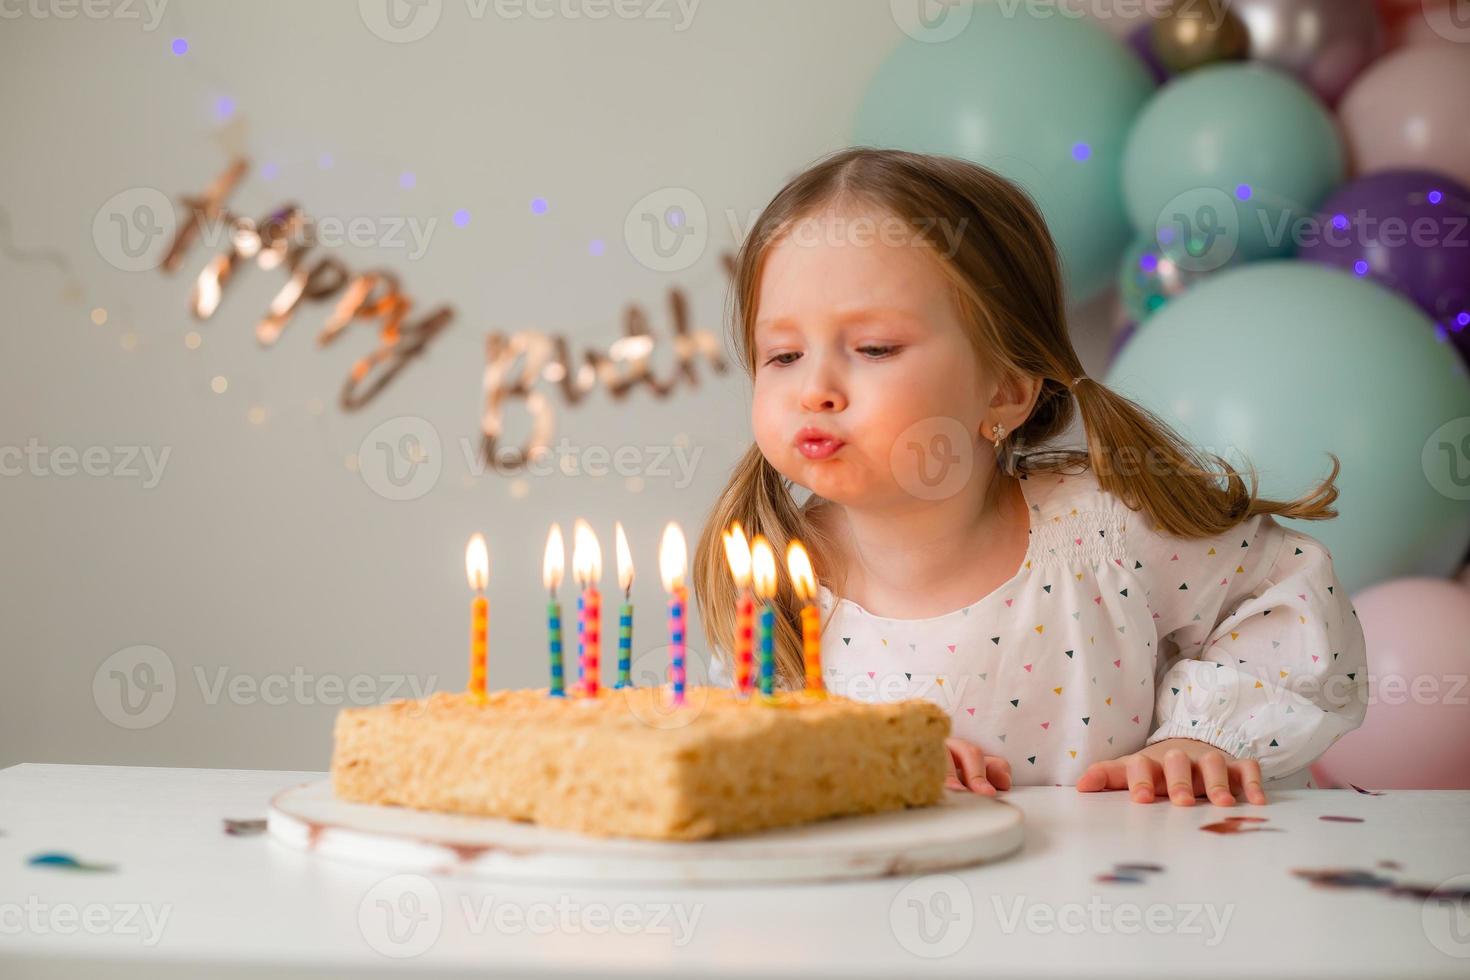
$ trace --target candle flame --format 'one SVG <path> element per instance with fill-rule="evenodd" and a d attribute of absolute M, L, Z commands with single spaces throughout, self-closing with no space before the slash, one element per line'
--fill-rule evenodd
<path fill-rule="evenodd" d="M 466 551 L 466 571 L 470 588 L 478 592 L 482 592 L 487 584 L 489 559 L 486 540 L 482 534 L 477 532 L 470 538 Z"/>
<path fill-rule="evenodd" d="M 631 554 L 623 527 L 620 522 L 615 522 L 616 553 L 619 587 L 625 594 L 630 590 L 633 578 L 634 571 Z"/>
<path fill-rule="evenodd" d="M 744 589 L 749 586 L 751 570 L 751 555 L 749 542 L 739 522 L 733 522 L 730 530 L 723 534 L 725 552 L 735 584 L 738 589 Z"/>
<path fill-rule="evenodd" d="M 762 599 L 769 599 L 775 596 L 777 571 L 774 552 L 769 542 L 762 535 L 755 535 L 751 546 L 753 579 L 755 593 Z"/>
<path fill-rule="evenodd" d="M 787 554 L 787 563 L 795 591 L 801 600 L 809 601 L 815 596 L 816 590 L 815 576 L 809 556 L 803 545 L 797 539 L 789 543 Z"/>
<path fill-rule="evenodd" d="M 553 594 L 561 585 L 565 568 L 565 547 L 561 530 L 558 524 L 552 523 L 548 536 L 543 566 L 543 586 Z"/>
<path fill-rule="evenodd" d="M 590 526 L 584 519 L 578 518 L 574 524 L 573 573 L 575 581 L 581 586 L 585 587 L 596 584 L 601 579 L 602 567 L 601 551 L 596 537 Z"/>
<path fill-rule="evenodd" d="M 671 593 L 678 587 L 683 585 L 687 562 L 687 555 L 685 539 L 677 523 L 671 522 L 665 527 L 660 546 L 660 573 L 664 590 Z"/>

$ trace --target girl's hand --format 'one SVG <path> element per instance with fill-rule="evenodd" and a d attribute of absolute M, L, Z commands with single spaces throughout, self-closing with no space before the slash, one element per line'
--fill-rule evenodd
<path fill-rule="evenodd" d="M 964 739 L 949 738 L 945 741 L 949 751 L 949 772 L 946 784 L 949 789 L 962 790 L 968 788 L 974 792 L 995 796 L 998 789 L 1008 791 L 1011 787 L 1011 773 L 1009 763 L 1003 758 L 984 755 L 979 746 Z"/>
<path fill-rule="evenodd" d="M 1131 755 L 1092 764 L 1077 781 L 1076 788 L 1081 792 L 1129 789 L 1133 803 L 1152 803 L 1158 795 L 1167 795 L 1175 805 L 1192 806 L 1201 794 L 1217 806 L 1234 806 L 1237 792 L 1254 804 L 1266 804 L 1259 765 L 1254 759 L 1239 760 L 1208 743 L 1190 738 L 1170 738 L 1154 743 Z"/>

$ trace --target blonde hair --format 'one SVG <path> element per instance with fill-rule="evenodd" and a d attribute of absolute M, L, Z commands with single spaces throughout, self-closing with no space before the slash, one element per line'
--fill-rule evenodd
<path fill-rule="evenodd" d="M 1249 491 L 1237 470 L 1215 454 L 1206 460 L 1157 415 L 1090 378 L 1072 386 L 1085 373 L 1069 337 L 1058 256 L 1041 213 L 1022 189 L 994 171 L 962 159 L 856 146 L 826 156 L 791 180 L 764 209 L 739 249 L 733 272 L 731 331 L 742 365 L 754 378 L 754 328 L 760 276 L 769 248 L 798 221 L 840 204 L 865 206 L 923 228 L 935 225 L 963 230 L 946 252 L 934 249 L 978 359 L 1000 378 L 1041 378 L 1043 383 L 1030 416 L 1001 442 L 997 464 L 1011 473 L 1082 472 L 1091 467 L 1101 487 L 1169 533 L 1188 538 L 1216 536 L 1258 513 L 1307 520 L 1333 519 L 1339 459 L 1332 453 L 1332 472 L 1313 492 L 1292 502 L 1259 498 L 1257 472 L 1251 464 Z M 791 494 L 791 485 L 753 444 L 740 460 L 708 516 L 693 559 L 693 579 L 704 628 L 712 650 L 729 665 L 737 596 L 721 536 L 737 520 L 749 535 L 764 534 L 780 557 L 793 537 L 804 543 L 820 580 L 833 569 L 834 544 Z M 775 653 L 778 686 L 799 688 L 803 674 L 799 601 L 787 576 L 781 574 L 776 598 Z M 1072 423 L 1075 396 L 1087 438 L 1087 449 L 1020 453 L 1062 435 Z M 1111 465 L 1119 457 L 1134 460 L 1131 466 Z"/>

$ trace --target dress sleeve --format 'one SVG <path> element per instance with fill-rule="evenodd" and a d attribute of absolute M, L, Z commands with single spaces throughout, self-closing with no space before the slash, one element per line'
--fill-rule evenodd
<path fill-rule="evenodd" d="M 1264 781 L 1292 775 L 1310 765 L 1338 738 L 1361 725 L 1366 712 L 1368 680 L 1365 637 L 1346 590 L 1334 572 L 1330 552 L 1316 538 L 1280 524 L 1270 515 L 1257 515 L 1215 538 L 1189 539 L 1166 534 L 1141 513 L 1130 511 L 1126 525 L 1128 564 L 1143 578 L 1158 634 L 1154 728 L 1145 745 L 1176 736 L 1205 741 L 1238 758 L 1257 759 Z"/>

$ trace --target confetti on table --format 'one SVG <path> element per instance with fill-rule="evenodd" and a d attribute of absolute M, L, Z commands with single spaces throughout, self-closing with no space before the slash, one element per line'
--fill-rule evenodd
<path fill-rule="evenodd" d="M 116 869 L 114 865 L 90 863 L 80 861 L 72 855 L 59 852 L 49 852 L 35 855 L 28 859 L 28 865 L 39 867 L 54 867 L 67 870 L 97 872 L 110 872 Z"/>
<path fill-rule="evenodd" d="M 1232 816 L 1218 822 L 1202 825 L 1200 829 L 1220 834 L 1234 834 L 1254 832 L 1279 831 L 1281 828 L 1248 827 L 1247 823 L 1266 823 L 1267 818 L 1247 816 Z"/>
<path fill-rule="evenodd" d="M 1149 863 L 1116 863 L 1113 868 L 1113 872 L 1095 875 L 1095 880 L 1102 883 L 1142 883 L 1144 879 L 1142 875 L 1152 872 L 1161 872 L 1165 869 L 1160 865 Z"/>
<path fill-rule="evenodd" d="M 224 829 L 227 834 L 238 836 L 251 836 L 264 833 L 267 828 L 267 821 L 263 819 L 237 819 L 223 818 Z"/>
<path fill-rule="evenodd" d="M 1323 821 L 1349 823 L 1360 823 L 1364 822 L 1364 818 L 1350 816 L 1328 815 L 1323 815 L 1318 818 Z"/>
<path fill-rule="evenodd" d="M 1386 795 L 1384 791 L 1369 790 L 1350 783 L 1349 786 L 1357 792 L 1364 795 L 1377 796 Z"/>
<path fill-rule="evenodd" d="M 1307 879 L 1315 886 L 1330 889 L 1366 889 L 1379 891 L 1390 895 L 1443 902 L 1470 902 L 1470 887 L 1450 887 L 1396 882 L 1392 879 L 1367 870 L 1346 868 L 1328 868 L 1324 869 L 1291 869 L 1291 874 Z"/>

